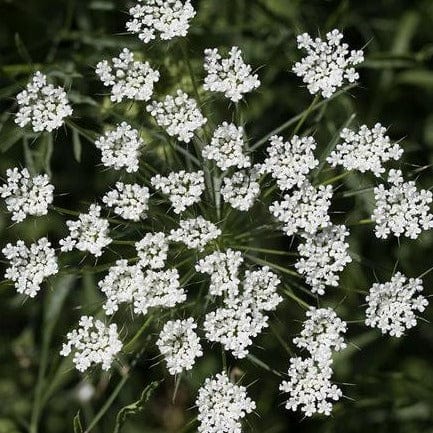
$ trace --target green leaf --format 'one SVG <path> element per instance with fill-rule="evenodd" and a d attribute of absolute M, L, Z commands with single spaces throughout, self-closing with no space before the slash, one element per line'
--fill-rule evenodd
<path fill-rule="evenodd" d="M 3 153 L 10 149 L 14 145 L 23 138 L 24 134 L 24 130 L 22 128 L 18 128 L 13 122 L 12 120 L 8 120 L 3 126 L 0 131 L 0 152 Z"/>
<path fill-rule="evenodd" d="M 141 395 L 140 399 L 133 403 L 124 407 L 118 412 L 113 433 L 119 433 L 128 416 L 141 412 L 144 408 L 146 403 L 157 387 L 161 381 L 154 381 L 145 387 Z"/>
<path fill-rule="evenodd" d="M 72 136 L 73 152 L 75 160 L 79 163 L 81 162 L 82 149 L 82 145 L 79 133 L 76 129 L 72 129 Z"/>
<path fill-rule="evenodd" d="M 428 89 L 433 89 L 433 71 L 428 70 L 417 69 L 419 70 L 411 70 L 402 72 L 396 76 L 396 80 L 398 83 L 403 84 L 412 85 Z"/>
<path fill-rule="evenodd" d="M 74 433 L 83 433 L 84 431 L 81 422 L 80 416 L 80 412 L 79 410 L 73 419 L 73 423 Z"/>

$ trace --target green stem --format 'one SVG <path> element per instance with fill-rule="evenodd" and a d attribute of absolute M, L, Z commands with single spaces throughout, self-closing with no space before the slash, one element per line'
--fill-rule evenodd
<path fill-rule="evenodd" d="M 299 120 L 294 129 L 293 134 L 293 135 L 297 135 L 297 134 L 315 107 L 318 103 L 320 96 L 316 95 L 310 105 L 304 112 L 302 116 Z"/>

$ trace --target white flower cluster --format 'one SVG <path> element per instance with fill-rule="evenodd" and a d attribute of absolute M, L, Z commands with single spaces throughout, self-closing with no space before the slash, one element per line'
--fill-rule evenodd
<path fill-rule="evenodd" d="M 312 293 L 324 294 L 326 286 L 338 287 L 339 277 L 338 273 L 342 271 L 346 265 L 352 261 L 348 251 L 349 246 L 345 239 L 349 234 L 347 228 L 343 225 L 333 225 L 324 228 L 321 232 L 313 234 L 304 234 L 305 242 L 298 245 L 298 250 L 300 257 L 295 266 L 297 270 L 300 274 L 305 276 L 307 284 L 311 287 Z"/>
<path fill-rule="evenodd" d="M 324 98 L 329 98 L 336 90 L 342 86 L 345 80 L 352 83 L 359 79 L 359 75 L 353 67 L 365 61 L 362 50 L 355 51 L 355 50 L 350 51 L 347 44 L 341 42 L 343 35 L 336 28 L 326 34 L 326 42 L 319 38 L 313 39 L 306 33 L 302 34 L 297 37 L 298 49 L 306 49 L 307 55 L 302 60 L 294 65 L 293 71 L 297 76 L 302 78 L 308 89 L 311 94 L 321 93 Z"/>
<path fill-rule="evenodd" d="M 102 250 L 112 242 L 112 239 L 108 236 L 109 228 L 109 224 L 107 220 L 100 217 L 101 207 L 97 205 L 93 204 L 89 207 L 89 212 L 85 214 L 80 214 L 77 221 L 70 220 L 66 221 L 69 231 L 69 236 L 60 240 L 61 251 L 70 251 L 75 248 L 81 251 L 87 251 L 97 257 L 102 256 Z"/>
<path fill-rule="evenodd" d="M 34 132 L 48 131 L 50 132 L 62 126 L 65 117 L 72 115 L 72 109 L 69 103 L 66 93 L 62 87 L 57 87 L 47 83 L 47 77 L 38 70 L 34 75 L 24 90 L 17 95 L 17 101 L 19 109 L 16 115 L 15 121 L 20 127 L 24 127 L 30 123 Z"/>
<path fill-rule="evenodd" d="M 433 196 L 432 192 L 424 189 L 418 190 L 417 189 L 414 181 L 404 181 L 400 170 L 391 169 L 389 172 L 388 181 L 391 185 L 388 189 L 382 184 L 374 189 L 374 193 L 376 202 L 374 211 L 371 219 L 376 222 L 375 229 L 375 233 L 378 238 L 387 239 L 391 233 L 398 237 L 403 235 L 412 239 L 416 239 L 423 230 L 427 230 L 433 228 L 433 216 L 430 210 L 430 205 L 433 200 Z"/>
<path fill-rule="evenodd" d="M 127 32 L 138 34 L 139 37 L 145 44 L 156 38 L 156 34 L 163 40 L 168 40 L 178 36 L 186 36 L 189 28 L 189 21 L 194 17 L 196 13 L 189 0 L 182 1 L 178 0 L 138 0 L 139 3 L 129 9 L 129 13 L 132 19 L 126 23 Z"/>
<path fill-rule="evenodd" d="M 260 193 L 260 185 L 258 181 L 259 175 L 258 170 L 253 169 L 248 172 L 245 170 L 236 171 L 232 176 L 223 178 L 223 184 L 221 188 L 221 194 L 224 200 L 232 206 L 232 207 L 241 211 L 248 211 L 253 205 Z"/>
<path fill-rule="evenodd" d="M 127 220 L 138 221 L 146 217 L 146 213 L 148 209 L 148 202 L 150 195 L 147 187 L 136 184 L 125 184 L 122 182 L 117 182 L 115 186 L 116 189 L 110 191 L 103 196 L 102 201 L 109 207 L 114 208 L 114 213 Z"/>
<path fill-rule="evenodd" d="M 296 186 L 301 186 L 309 172 L 317 166 L 319 162 L 315 157 L 313 152 L 316 148 L 316 143 L 313 137 L 309 136 L 305 137 L 299 137 L 295 135 L 290 141 L 284 142 L 281 136 L 274 135 L 270 139 L 270 144 L 267 149 L 268 155 L 261 167 L 261 173 L 269 173 L 277 182 L 278 187 L 282 190 L 288 190 Z"/>
<path fill-rule="evenodd" d="M 313 234 L 321 228 L 325 228 L 331 224 L 328 212 L 331 203 L 332 193 L 332 185 L 320 185 L 317 189 L 306 180 L 298 190 L 293 191 L 290 196 L 288 193 L 284 196 L 284 200 L 280 202 L 276 201 L 269 208 L 271 212 L 283 225 L 283 231 L 289 236 L 293 235 L 298 229 L 302 229 L 307 233 Z"/>
<path fill-rule="evenodd" d="M 18 222 L 23 221 L 27 215 L 33 215 L 38 216 L 47 214 L 49 205 L 53 202 L 53 196 L 54 186 L 50 184 L 50 178 L 46 175 L 39 175 L 32 177 L 26 167 L 21 170 L 15 168 L 6 170 L 7 181 L 4 185 L 0 186 L 0 196 L 5 199 L 7 210 L 12 213 L 12 220 Z"/>
<path fill-rule="evenodd" d="M 232 123 L 224 122 L 216 128 L 211 139 L 210 144 L 205 146 L 202 151 L 202 156 L 206 159 L 215 161 L 216 165 L 222 170 L 224 171 L 231 167 L 243 168 L 250 167 L 251 163 L 250 158 L 244 154 L 244 132 L 242 127 L 237 127 Z"/>
<path fill-rule="evenodd" d="M 153 93 L 154 83 L 158 82 L 160 75 L 158 71 L 151 68 L 148 62 L 141 62 L 134 59 L 134 54 L 125 47 L 118 57 L 113 57 L 111 63 L 106 60 L 99 62 L 96 67 L 96 72 L 105 87 L 111 87 L 111 100 L 114 102 L 120 102 L 124 99 L 130 99 L 140 101 L 148 101 L 151 97 Z"/>
<path fill-rule="evenodd" d="M 149 113 L 153 116 L 160 127 L 164 128 L 168 135 L 186 143 L 190 142 L 194 135 L 194 131 L 206 123 L 207 119 L 203 116 L 198 107 L 196 101 L 181 90 L 177 90 L 176 95 L 167 95 L 162 102 L 152 101 L 146 108 Z"/>
<path fill-rule="evenodd" d="M 222 232 L 216 225 L 200 216 L 199 217 L 180 221 L 178 229 L 171 230 L 169 238 L 171 241 L 184 243 L 188 248 L 202 251 L 209 242 L 219 237 Z"/>
<path fill-rule="evenodd" d="M 140 264 L 143 267 L 148 267 L 151 269 L 159 269 L 164 268 L 169 247 L 166 235 L 162 232 L 158 232 L 156 233 L 147 233 L 140 241 L 135 244 Z"/>
<path fill-rule="evenodd" d="M 2 252 L 11 265 L 6 269 L 5 278 L 9 279 L 15 283 L 15 287 L 19 293 L 26 295 L 32 298 L 36 296 L 44 279 L 58 272 L 58 265 L 54 250 L 47 238 L 44 237 L 27 247 L 21 239 L 14 245 L 9 243 L 3 248 Z"/>
<path fill-rule="evenodd" d="M 256 407 L 255 402 L 250 399 L 247 395 L 245 387 L 231 383 L 225 371 L 212 378 L 207 378 L 200 389 L 195 403 L 198 408 L 199 414 L 197 418 L 200 424 L 197 430 L 201 433 L 241 433 L 241 421 L 247 414 L 252 412 Z"/>
<path fill-rule="evenodd" d="M 252 70 L 251 66 L 245 63 L 242 57 L 242 52 L 238 47 L 234 46 L 230 50 L 227 58 L 222 58 L 217 49 L 206 49 L 204 53 L 205 55 L 204 68 L 207 74 L 204 80 L 203 89 L 211 91 L 224 93 L 225 97 L 234 102 L 240 101 L 244 96 L 244 94 L 248 93 L 259 87 L 261 83 L 258 78 L 257 74 L 252 74 Z"/>
<path fill-rule="evenodd" d="M 403 154 L 403 150 L 398 143 L 392 143 L 390 139 L 386 134 L 386 129 L 379 122 L 370 130 L 366 125 L 362 125 L 357 132 L 347 128 L 345 128 L 341 131 L 340 136 L 344 141 L 338 144 L 327 159 L 328 163 L 335 168 L 338 164 L 349 170 L 358 170 L 363 173 L 370 170 L 375 176 L 379 177 L 385 170 L 383 164 L 392 159 L 399 160 Z"/>
<path fill-rule="evenodd" d="M 373 284 L 366 299 L 368 306 L 366 312 L 366 325 L 380 329 L 383 334 L 387 333 L 392 336 L 398 337 L 402 336 L 405 330 L 416 326 L 417 320 L 415 312 L 423 312 L 428 304 L 428 300 L 419 293 L 423 290 L 421 278 L 408 278 L 397 271 L 390 281 L 383 284 L 377 283 Z"/>
<path fill-rule="evenodd" d="M 109 370 L 113 361 L 122 348 L 122 344 L 119 339 L 116 324 L 111 324 L 107 326 L 102 322 L 90 316 L 82 316 L 79 322 L 78 329 L 73 330 L 67 334 L 67 343 L 64 344 L 60 354 L 66 356 L 73 352 L 73 361 L 76 367 L 80 372 L 84 372 L 94 364 L 101 364 L 103 370 Z"/>
<path fill-rule="evenodd" d="M 200 197 L 205 189 L 204 175 L 203 171 L 187 172 L 184 170 L 177 172 L 172 172 L 167 176 L 156 175 L 151 178 L 151 184 L 155 189 L 160 191 L 164 194 L 168 195 L 169 200 L 173 207 L 173 211 L 177 214 L 179 214 L 186 210 L 186 208 L 200 201 Z"/>
<path fill-rule="evenodd" d="M 331 383 L 332 369 L 328 366 L 321 365 L 311 358 L 303 359 L 299 357 L 295 357 L 290 359 L 288 371 L 288 380 L 281 383 L 280 388 L 281 391 L 290 394 L 285 406 L 289 410 L 295 411 L 299 408 L 307 417 L 311 417 L 314 413 L 324 414 L 329 416 L 332 410 L 333 401 L 337 401 L 342 397 L 342 392 L 336 385 Z"/>
<path fill-rule="evenodd" d="M 102 151 L 102 164 L 107 167 L 112 167 L 117 170 L 125 168 L 128 173 L 136 172 L 139 167 L 139 153 L 140 149 L 144 144 L 137 131 L 125 122 L 123 122 L 115 129 L 108 132 L 97 140 L 95 142 L 96 147 Z"/>
<path fill-rule="evenodd" d="M 183 371 L 192 369 L 195 363 L 195 359 L 203 355 L 202 349 L 199 338 L 194 330 L 197 326 L 193 318 L 189 318 L 182 320 L 168 321 L 163 328 L 156 343 L 167 364 L 167 367 L 171 375 L 179 374 Z"/>

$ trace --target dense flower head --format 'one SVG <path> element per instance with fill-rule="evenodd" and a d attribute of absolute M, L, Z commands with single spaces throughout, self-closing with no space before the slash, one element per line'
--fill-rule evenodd
<path fill-rule="evenodd" d="M 207 119 L 202 114 L 199 109 L 195 100 L 189 97 L 186 93 L 179 89 L 175 95 L 167 95 L 162 102 L 152 101 L 146 108 L 149 113 L 153 116 L 158 125 L 164 129 L 169 136 L 175 137 L 180 141 L 189 143 L 193 137 L 196 130 L 206 123 Z"/>
<path fill-rule="evenodd" d="M 339 282 L 339 274 L 352 259 L 348 253 L 349 244 L 344 239 L 350 234 L 344 225 L 332 225 L 315 234 L 304 234 L 305 242 L 298 245 L 298 250 L 300 257 L 295 266 L 298 272 L 305 277 L 307 283 L 311 288 L 312 293 L 324 295 L 326 286 L 337 287 Z"/>
<path fill-rule="evenodd" d="M 125 48 L 120 52 L 119 57 L 114 57 L 111 62 L 104 60 L 98 63 L 96 68 L 96 72 L 105 87 L 111 87 L 111 100 L 114 102 L 120 102 L 124 99 L 130 99 L 140 101 L 147 101 L 151 98 L 153 91 L 154 83 L 158 82 L 160 75 L 158 71 L 151 68 L 148 62 L 141 62 L 134 59 L 134 55 L 129 49 Z"/>
<path fill-rule="evenodd" d="M 253 206 L 260 193 L 259 175 L 258 170 L 253 167 L 250 171 L 244 170 L 236 171 L 232 176 L 224 177 L 221 189 L 221 194 L 225 202 L 229 203 L 232 207 L 241 211 L 247 211 Z"/>
<path fill-rule="evenodd" d="M 385 172 L 384 163 L 390 160 L 399 160 L 403 154 L 403 150 L 398 143 L 392 143 L 390 139 L 386 134 L 386 128 L 377 122 L 371 130 L 366 125 L 362 125 L 357 132 L 347 128 L 345 128 L 341 131 L 340 136 L 344 141 L 338 144 L 327 159 L 328 163 L 333 167 L 340 165 L 349 170 L 358 170 L 363 173 L 370 170 L 377 177 Z"/>
<path fill-rule="evenodd" d="M 331 203 L 332 193 L 332 185 L 321 185 L 316 188 L 306 181 L 297 189 L 290 194 L 285 194 L 283 200 L 274 202 L 270 207 L 271 212 L 283 225 L 283 231 L 289 236 L 295 234 L 298 230 L 302 230 L 307 233 L 312 234 L 316 233 L 320 229 L 328 226 L 331 224 L 328 212 Z"/>
<path fill-rule="evenodd" d="M 5 278 L 12 280 L 18 293 L 26 295 L 32 298 L 36 296 L 44 279 L 58 273 L 58 265 L 54 250 L 47 238 L 43 237 L 36 242 L 28 246 L 20 239 L 14 246 L 10 242 L 3 248 L 2 253 L 9 262 L 9 267 L 7 267 L 5 274 Z"/>
<path fill-rule="evenodd" d="M 241 433 L 241 421 L 247 414 L 252 412 L 256 407 L 255 402 L 248 397 L 245 387 L 231 383 L 225 372 L 215 375 L 215 378 L 207 378 L 198 393 L 197 399 L 195 403 L 198 408 L 199 414 L 197 418 L 199 422 L 198 431 L 201 433 Z"/>
<path fill-rule="evenodd" d="M 200 339 L 194 330 L 197 328 L 197 324 L 195 323 L 193 318 L 188 318 L 183 320 L 173 320 L 166 323 L 163 328 L 156 343 L 167 364 L 167 367 L 171 375 L 179 374 L 183 371 L 192 369 L 195 363 L 195 359 L 203 355 Z"/>
<path fill-rule="evenodd" d="M 124 169 L 129 173 L 136 172 L 139 167 L 140 148 L 144 146 L 144 143 L 140 137 L 138 131 L 134 129 L 128 124 L 126 122 L 122 122 L 113 130 L 108 132 L 95 141 L 95 146 L 102 151 L 102 162 L 104 166 L 113 168 L 116 170 Z"/>
<path fill-rule="evenodd" d="M 196 218 L 186 219 L 179 222 L 179 228 L 171 230 L 169 238 L 171 241 L 184 243 L 188 248 L 193 249 L 203 250 L 206 245 L 211 241 L 217 238 L 221 235 L 221 230 L 216 225 L 200 216 Z"/>
<path fill-rule="evenodd" d="M 424 189 L 418 190 L 417 189 L 414 181 L 404 181 L 401 170 L 390 169 L 388 177 L 388 181 L 391 185 L 388 189 L 382 183 L 374 189 L 374 193 L 376 202 L 372 217 L 375 222 L 375 232 L 377 237 L 387 239 L 391 233 L 398 237 L 405 236 L 412 239 L 416 239 L 423 230 L 428 230 L 433 228 L 433 215 L 430 210 L 430 206 L 433 200 L 433 196 L 432 192 Z"/>
<path fill-rule="evenodd" d="M 204 68 L 207 74 L 204 80 L 203 89 L 211 91 L 224 93 L 225 97 L 234 102 L 240 101 L 244 96 L 244 94 L 248 93 L 259 87 L 260 83 L 257 74 L 253 74 L 251 66 L 245 63 L 243 59 L 241 50 L 234 45 L 229 52 L 227 58 L 223 58 L 217 49 L 206 49 L 204 53 L 205 55 Z"/>
<path fill-rule="evenodd" d="M 101 207 L 97 205 L 93 204 L 89 207 L 89 212 L 84 214 L 80 214 L 77 221 L 68 220 L 66 224 L 69 230 L 69 235 L 65 238 L 60 240 L 61 250 L 64 251 L 70 251 L 75 248 L 81 251 L 86 251 L 97 257 L 101 256 L 104 248 L 112 242 L 112 239 L 108 236 L 109 232 L 109 224 L 107 220 L 100 217 Z"/>
<path fill-rule="evenodd" d="M 48 214 L 48 207 L 53 201 L 54 186 L 50 182 L 49 177 L 45 174 L 43 175 L 31 176 L 27 168 L 22 169 L 16 168 L 6 170 L 7 180 L 5 184 L 0 186 L 0 196 L 5 199 L 7 210 L 12 213 L 11 219 L 17 222 L 21 222 L 29 215 L 39 216 Z"/>
<path fill-rule="evenodd" d="M 342 397 L 342 392 L 336 385 L 331 382 L 332 370 L 329 366 L 319 363 L 312 358 L 303 359 L 299 357 L 295 357 L 290 359 L 289 369 L 287 375 L 289 380 L 281 382 L 280 389 L 281 391 L 289 394 L 285 407 L 289 410 L 295 411 L 299 408 L 308 418 L 316 413 L 330 415 L 334 401 L 338 401 Z"/>
<path fill-rule="evenodd" d="M 178 215 L 194 204 L 200 202 L 202 193 L 204 192 L 205 188 L 204 174 L 202 170 L 191 172 L 182 170 L 178 172 L 172 172 L 167 176 L 156 175 L 151 178 L 151 185 L 157 190 L 168 196 L 169 200 L 173 207 L 173 211 Z"/>
<path fill-rule="evenodd" d="M 302 330 L 299 336 L 294 338 L 293 342 L 298 348 L 307 350 L 310 354 L 314 361 L 323 364 L 330 364 L 332 361 L 332 352 L 335 351 L 337 352 L 343 350 L 346 346 L 343 336 L 347 329 L 346 323 L 340 319 L 332 308 L 322 308 L 310 307 L 306 314 L 308 319 L 304 321 Z"/>
<path fill-rule="evenodd" d="M 57 87 L 47 83 L 47 77 L 38 70 L 27 85 L 26 88 L 17 95 L 17 101 L 19 109 L 14 120 L 20 127 L 24 127 L 28 124 L 30 124 L 34 132 L 53 131 L 63 125 L 65 117 L 71 116 L 73 112 L 68 100 L 67 95 L 62 87 Z"/>
<path fill-rule="evenodd" d="M 242 127 L 238 127 L 232 123 L 224 122 L 216 128 L 212 136 L 210 144 L 203 147 L 202 156 L 206 159 L 215 161 L 216 165 L 224 171 L 231 167 L 243 168 L 250 167 L 251 163 L 250 159 L 244 152 L 245 143 L 244 142 L 244 132 Z"/>
<path fill-rule="evenodd" d="M 402 336 L 405 330 L 416 326 L 417 321 L 416 312 L 423 312 L 428 304 L 428 300 L 419 293 L 423 290 L 421 278 L 408 278 L 399 272 L 397 272 L 390 281 L 382 284 L 377 282 L 373 284 L 366 299 L 368 306 L 366 312 L 366 325 L 380 329 L 383 334 L 387 333 L 392 336 L 398 337 Z"/>
<path fill-rule="evenodd" d="M 139 241 L 135 245 L 137 252 L 140 266 L 144 267 L 148 267 L 151 269 L 160 269 L 164 267 L 167 259 L 168 250 L 169 250 L 168 240 L 166 236 L 163 232 L 157 232 L 155 233 L 148 233 Z"/>
<path fill-rule="evenodd" d="M 114 189 L 110 191 L 103 196 L 102 201 L 109 207 L 113 208 L 115 214 L 116 214 L 127 220 L 138 221 L 146 217 L 148 208 L 148 202 L 150 195 L 147 187 L 136 184 L 126 184 L 122 182 L 117 182 Z"/>
<path fill-rule="evenodd" d="M 103 308 L 108 315 L 115 313 L 119 309 L 119 304 L 126 303 L 130 304 L 133 302 L 135 294 L 140 290 L 144 284 L 144 274 L 140 266 L 136 264 L 132 265 L 129 265 L 127 260 L 121 259 L 122 260 L 117 260 L 115 265 L 109 268 L 109 272 L 103 279 L 98 282 L 99 289 L 106 295 L 107 299 L 103 306 Z"/>
<path fill-rule="evenodd" d="M 63 357 L 73 353 L 73 361 L 77 370 L 83 373 L 94 364 L 101 364 L 102 370 L 109 370 L 116 356 L 122 350 L 122 344 L 119 339 L 116 324 L 105 325 L 102 321 L 96 319 L 90 316 L 81 316 L 78 327 L 67 334 L 67 341 L 64 345 L 60 353 Z"/>
<path fill-rule="evenodd" d="M 359 75 L 353 67 L 365 61 L 362 50 L 355 50 L 349 51 L 349 47 L 346 43 L 342 43 L 343 34 L 336 29 L 326 34 L 326 41 L 319 38 L 313 39 L 306 33 L 302 34 L 297 37 L 298 48 L 306 50 L 307 55 L 299 62 L 294 65 L 293 71 L 297 76 L 302 78 L 308 89 L 311 94 L 321 93 L 324 98 L 329 98 L 338 88 L 342 87 L 345 81 L 352 83 L 359 79 Z"/>
<path fill-rule="evenodd" d="M 133 33 L 138 34 L 138 36 L 144 43 L 148 43 L 158 37 L 163 40 L 167 40 L 181 36 L 186 36 L 189 28 L 189 21 L 195 16 L 196 12 L 191 4 L 190 0 L 138 0 L 137 4 L 129 9 L 129 13 L 132 17 L 126 24 L 127 31 Z"/>
<path fill-rule="evenodd" d="M 296 186 L 301 186 L 309 172 L 319 164 L 313 153 L 316 148 L 316 142 L 312 136 L 303 137 L 293 136 L 290 141 L 284 141 L 283 137 L 275 135 L 270 138 L 270 144 L 267 149 L 268 155 L 261 167 L 261 173 L 269 173 L 277 182 L 278 187 L 282 190 L 288 190 Z"/>

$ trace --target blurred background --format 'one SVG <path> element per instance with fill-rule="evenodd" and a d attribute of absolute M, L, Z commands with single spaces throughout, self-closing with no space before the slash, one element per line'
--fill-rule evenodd
<path fill-rule="evenodd" d="M 309 119 L 303 132 L 313 133 L 323 148 L 353 113 L 357 113 L 352 125 L 383 123 L 393 140 L 401 140 L 406 153 L 400 166 L 408 178 L 417 180 L 419 186 L 430 188 L 433 184 L 433 2 L 429 0 L 378 0 L 374 1 L 322 0 L 194 0 L 197 12 L 186 43 L 191 61 L 201 79 L 204 48 L 240 46 L 248 62 L 256 68 L 263 86 L 241 107 L 247 133 L 253 142 L 309 106 L 312 97 L 290 70 L 301 55 L 296 48 L 296 35 L 305 31 L 317 36 L 338 27 L 352 48 L 365 48 L 366 60 L 360 69 L 360 85 L 317 110 Z M 83 210 L 117 179 L 117 174 L 102 169 L 92 140 L 107 127 L 124 119 L 141 128 L 145 137 L 156 145 L 149 157 L 164 172 L 169 161 L 158 159 L 158 138 L 142 107 L 125 104 L 112 105 L 93 71 L 98 61 L 115 56 L 126 46 L 159 68 L 163 77 L 157 87 L 160 96 L 180 86 L 191 91 L 190 79 L 177 42 L 144 46 L 136 37 L 123 33 L 130 2 L 110 0 L 0 0 L 0 173 L 13 166 L 26 166 L 35 171 L 50 171 L 56 188 L 56 206 L 66 209 Z M 332 416 L 309 419 L 285 410 L 278 386 L 281 378 L 266 369 L 286 372 L 289 355 L 286 345 L 299 330 L 305 311 L 296 303 L 288 299 L 273 319 L 272 326 L 255 341 L 257 361 L 227 359 L 233 373 L 250 386 L 249 394 L 258 404 L 257 414 L 250 415 L 244 430 L 263 433 L 296 432 L 355 433 L 360 432 L 433 433 L 433 331 L 429 321 L 433 318 L 431 305 L 416 328 L 400 339 L 384 337 L 362 325 L 364 292 L 374 281 L 388 281 L 396 268 L 411 277 L 420 275 L 433 265 L 433 233 L 425 233 L 416 240 L 380 241 L 373 236 L 372 226 L 355 223 L 369 217 L 373 203 L 371 190 L 348 197 L 342 193 L 347 190 L 362 190 L 374 184 L 374 180 L 352 174 L 338 184 L 341 195 L 335 206 L 335 222 L 347 222 L 351 227 L 351 247 L 355 259 L 343 275 L 340 289 L 328 291 L 323 304 L 336 307 L 340 316 L 350 322 L 349 347 L 335 358 L 335 381 L 342 386 L 346 397 L 335 406 Z M 156 364 L 152 329 L 139 341 L 140 358 L 125 358 L 125 365 L 135 364 L 125 381 L 126 368 L 118 367 L 109 374 L 92 373 L 81 377 L 58 354 L 65 334 L 75 324 L 83 309 L 88 312 L 102 301 L 97 289 L 98 264 L 88 260 L 79 275 L 61 274 L 33 300 L 24 300 L 7 282 L 0 282 L 0 433 L 64 433 L 74 431 L 73 419 L 79 412 L 84 431 L 112 395 L 113 402 L 90 431 L 97 433 L 113 432 L 118 410 L 136 401 L 149 383 L 163 379 L 143 409 L 127 418 L 120 431 L 127 433 L 195 432 L 193 401 L 203 379 L 221 370 L 220 350 L 207 346 L 206 355 L 176 386 L 161 363 Z M 33 135 L 14 126 L 15 97 L 36 69 L 67 88 L 75 111 L 70 123 L 55 133 L 53 147 L 45 135 Z M 0 217 L 0 246 L 19 238 L 29 241 L 48 235 L 54 242 L 65 234 L 64 215 L 58 212 L 14 226 L 3 208 Z M 216 122 L 227 119 L 233 109 L 220 99 L 204 99 L 210 116 Z M 423 277 L 426 295 L 433 294 L 432 273 Z M 301 290 L 298 296 L 312 303 Z M 76 416 L 74 432 L 80 432 Z M 283 238 L 274 242 L 285 246 Z"/>

